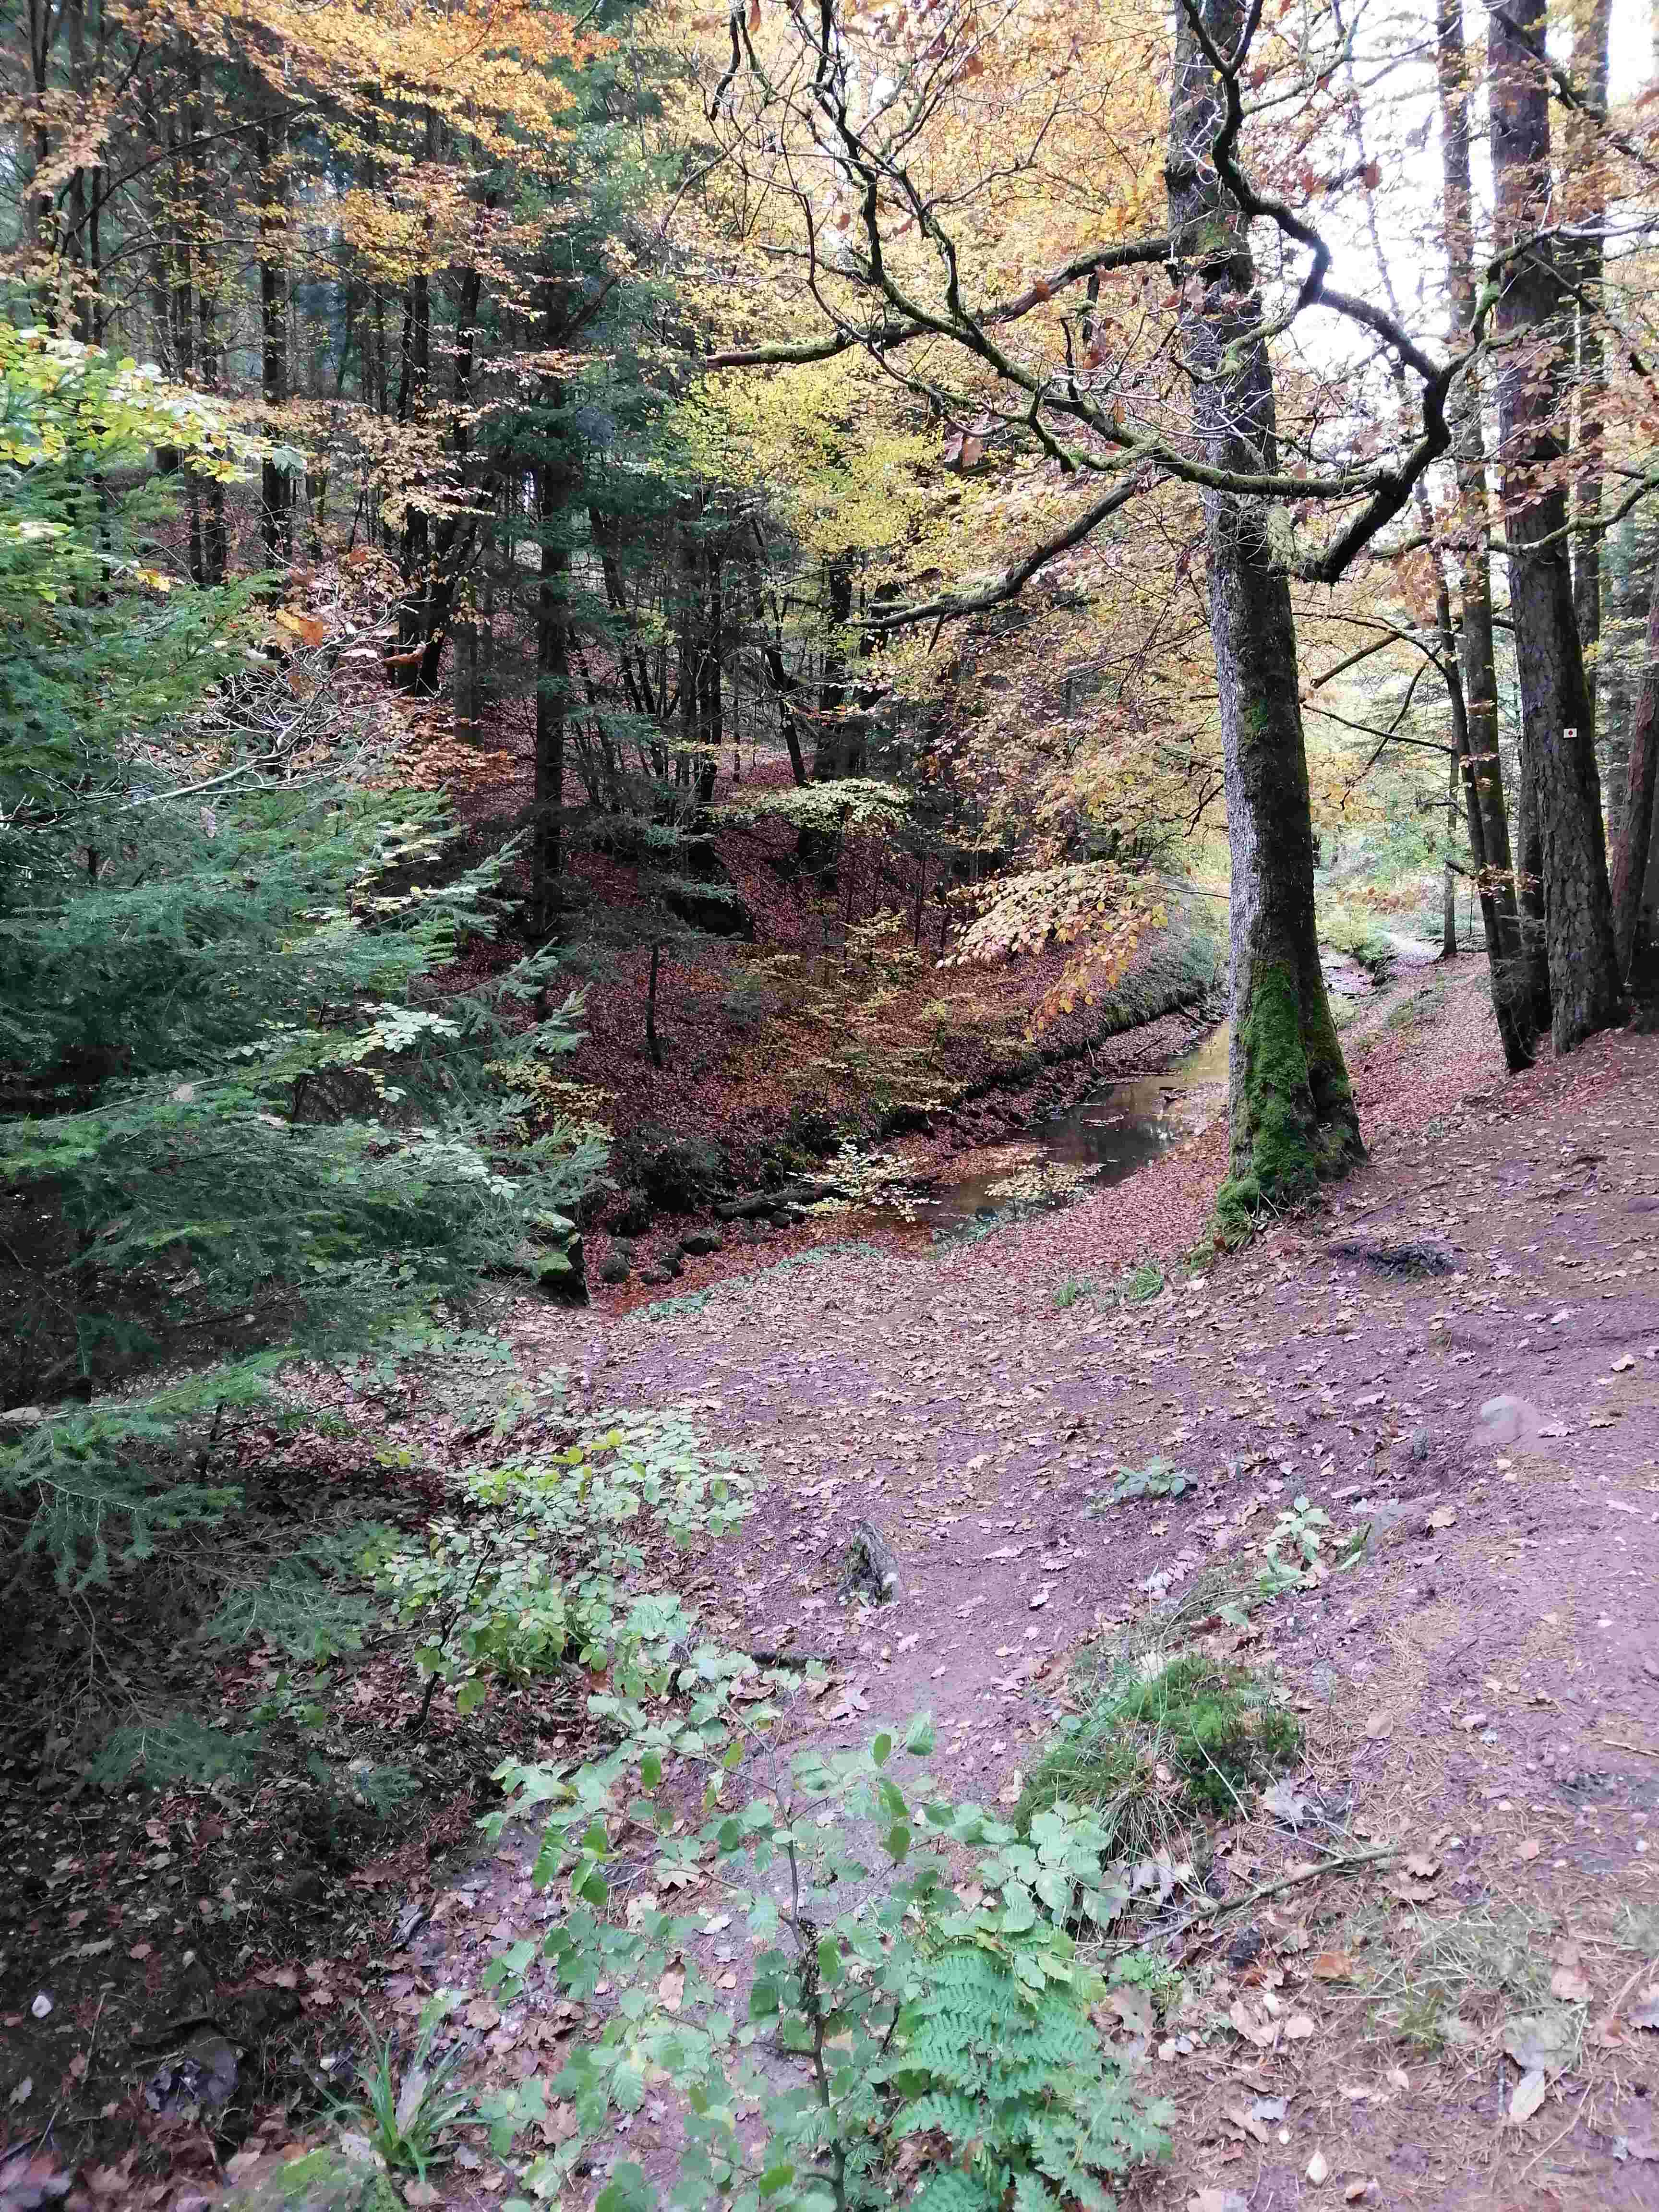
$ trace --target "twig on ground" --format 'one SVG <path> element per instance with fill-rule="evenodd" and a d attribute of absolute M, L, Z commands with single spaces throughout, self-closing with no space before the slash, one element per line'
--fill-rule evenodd
<path fill-rule="evenodd" d="M 1339 1874 L 1400 1857 L 1403 1846 L 1390 1846 L 1370 1851 L 1327 1859 L 1252 1889 L 1234 1899 L 1214 1900 L 1171 1929 L 1158 1932 L 1165 1936 L 1184 1935 L 1188 1929 L 1249 1909 L 1263 1899 L 1328 1874 Z M 1134 1939 L 1127 1939 L 1112 1947 L 1109 1955 L 1115 1956 L 1142 1947 L 1148 1938 L 1144 1935 Z"/>

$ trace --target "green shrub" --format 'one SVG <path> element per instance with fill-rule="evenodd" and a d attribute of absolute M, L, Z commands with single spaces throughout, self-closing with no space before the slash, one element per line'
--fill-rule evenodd
<path fill-rule="evenodd" d="M 895 2203 L 894 2166 L 917 2183 L 904 2200 L 938 2212 L 1109 2210 L 1111 2185 L 1137 2164 L 1166 2152 L 1168 2109 L 1149 2099 L 1089 2019 L 1106 1985 L 1083 1958 L 1073 1931 L 1103 1929 L 1123 1909 L 1127 1889 L 1107 1874 L 1103 1827 L 1063 1808 L 1037 1814 L 1024 1838 L 979 1808 L 941 1801 L 923 1773 L 903 1789 L 887 1770 L 896 1744 L 885 1731 L 858 1753 L 800 1752 L 747 1796 L 726 1805 L 722 1783 L 773 1715 L 763 1705 L 736 1711 L 705 1697 L 671 1726 L 634 1715 L 633 1739 L 609 1765 L 566 1776 L 509 1765 L 501 1775 L 519 1802 L 503 1821 L 538 1799 L 557 1805 L 535 1878 L 568 1871 L 571 1904 L 544 1945 L 559 1984 L 582 2002 L 609 1982 L 615 1999 L 597 2041 L 574 2053 L 552 2086 L 589 2140 L 640 2107 L 658 2069 L 675 2084 L 688 2111 L 673 2205 L 747 2212 L 875 2212 Z M 720 1873 L 725 1909 L 744 1912 L 760 1948 L 745 2020 L 735 2021 L 698 1962 L 702 1923 L 646 1906 L 621 1924 L 609 1910 L 610 1803 L 635 1774 L 643 1790 L 626 1808 L 630 1828 L 658 1832 L 660 1874 L 703 1864 Z M 668 1759 L 700 1730 L 710 1780 L 701 1831 L 678 1833 L 678 1794 L 664 1786 Z M 661 2202 L 641 2166 L 617 2166 L 597 2212 L 640 2212 Z M 580 2140 L 532 2164 L 526 2191 L 552 2195 L 582 2152 Z M 882 1885 L 864 1904 L 836 1910 L 836 1886 L 864 1881 L 872 1861 L 886 1868 Z M 932 1750 L 931 1728 L 914 1721 L 902 1747 L 921 1758 Z M 975 1853 L 971 1887 L 959 1869 Z"/>

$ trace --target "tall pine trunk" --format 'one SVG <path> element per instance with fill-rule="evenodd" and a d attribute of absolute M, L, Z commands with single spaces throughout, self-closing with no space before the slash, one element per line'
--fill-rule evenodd
<path fill-rule="evenodd" d="M 1506 264 L 1493 321 L 1500 359 L 1498 392 L 1511 602 L 1522 700 L 1525 828 L 1541 883 L 1554 1045 L 1563 1052 L 1621 1018 L 1622 1006 L 1589 697 L 1573 604 L 1564 452 L 1556 422 L 1565 295 L 1547 246 L 1538 245 Z M 1516 0 L 1515 9 L 1491 14 L 1489 45 L 1496 245 L 1506 250 L 1547 226 L 1552 188 L 1548 80 L 1540 56 L 1546 28 L 1545 0 Z"/>
<path fill-rule="evenodd" d="M 1492 595 L 1487 468 L 1478 372 L 1471 368 L 1461 379 L 1451 399 L 1457 505 L 1457 577 L 1462 616 L 1459 652 L 1464 737 L 1460 747 L 1471 854 L 1477 871 L 1486 937 L 1492 1003 L 1508 1067 L 1514 1073 L 1532 1064 L 1536 1040 L 1549 1018 L 1547 958 L 1541 935 L 1523 939 L 1502 775 Z M 1472 326 L 1476 311 L 1467 64 L 1462 0 L 1437 0 L 1437 66 L 1443 167 L 1443 230 L 1454 330 L 1463 334 Z"/>
<path fill-rule="evenodd" d="M 283 258 L 289 192 L 286 122 L 276 119 L 260 123 L 256 136 L 261 199 L 258 218 L 262 394 L 268 410 L 282 408 L 289 398 L 287 316 L 287 273 Z M 273 459 L 266 458 L 261 470 L 262 537 L 265 562 L 271 568 L 287 568 L 293 556 L 292 479 Z M 279 436 L 276 424 L 271 423 L 268 434 Z"/>
<path fill-rule="evenodd" d="M 1362 1156 L 1358 1119 L 1320 969 L 1314 898 L 1314 849 L 1293 617 L 1287 579 L 1274 556 L 1267 505 L 1248 494 L 1214 490 L 1205 495 L 1210 624 L 1217 663 L 1231 869 L 1230 1115 L 1231 1171 L 1217 1198 L 1221 1232 L 1240 1234 L 1261 1208 L 1291 1204 Z M 1191 370 L 1194 412 L 1210 465 L 1255 475 L 1277 467 L 1273 387 L 1245 219 L 1218 176 L 1212 154 L 1224 112 L 1222 91 L 1184 10 L 1178 9 L 1167 182 L 1182 301 L 1181 339 Z M 1224 53 L 1237 48 L 1245 24 L 1244 0 L 1202 0 L 1202 18 L 1212 42 Z"/>
<path fill-rule="evenodd" d="M 1591 737 L 1600 726 L 1598 672 L 1602 613 L 1601 515 L 1605 457 L 1606 362 L 1601 303 L 1605 255 L 1603 238 L 1607 192 L 1599 126 L 1583 109 L 1572 109 L 1566 124 L 1566 180 L 1579 196 L 1571 212 L 1584 234 L 1574 253 L 1571 270 L 1577 294 L 1577 428 L 1573 471 L 1573 598 L 1585 668 Z M 1572 76 L 1597 108 L 1606 109 L 1609 74 L 1610 0 L 1572 0 Z"/>
<path fill-rule="evenodd" d="M 568 480 L 562 457 L 555 450 L 537 465 L 538 522 L 541 540 L 537 623 L 538 672 L 536 700 L 534 800 L 531 845 L 532 928 L 539 938 L 550 935 L 555 924 L 562 868 L 566 725 L 569 685 L 569 546 L 566 537 Z M 554 385 L 548 404 L 553 410 L 563 407 L 563 387 Z M 553 428 L 547 433 L 550 442 L 562 434 Z"/>
<path fill-rule="evenodd" d="M 1621 974 L 1630 975 L 1638 951 L 1644 883 L 1653 843 L 1656 789 L 1659 786 L 1659 560 L 1656 562 L 1645 632 L 1644 655 L 1630 730 L 1629 756 L 1622 815 L 1613 854 L 1612 884 L 1614 935 Z"/>

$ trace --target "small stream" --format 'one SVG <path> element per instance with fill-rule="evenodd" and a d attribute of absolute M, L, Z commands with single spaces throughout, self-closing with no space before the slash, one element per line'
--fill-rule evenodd
<path fill-rule="evenodd" d="M 1019 1139 L 968 1155 L 962 1175 L 947 1167 L 920 1202 L 920 1218 L 935 1236 L 948 1237 L 1003 1212 L 1062 1202 L 1080 1183 L 1090 1188 L 1117 1183 L 1207 1126 L 1225 1109 L 1231 1026 L 1224 1021 L 1185 1057 L 1158 1074 L 1110 1082 L 1048 1121 L 1031 1125 Z M 1376 979 L 1349 956 L 1327 947 L 1321 951 L 1327 987 L 1334 1000 L 1351 1002 L 1371 996 Z M 1437 947 L 1403 937 L 1389 937 L 1395 959 L 1404 968 L 1431 964 L 1437 957 Z"/>
<path fill-rule="evenodd" d="M 973 1154 L 973 1173 L 951 1180 L 949 1169 L 930 1189 L 922 1215 L 929 1227 L 944 1234 L 1009 1207 L 1059 1200 L 1081 1182 L 1091 1188 L 1121 1182 L 1179 1142 L 1203 1129 L 1225 1105 L 1230 1029 L 1225 1022 L 1213 1030 L 1193 1052 L 1159 1074 L 1112 1081 L 1049 1120 L 1032 1125 L 1018 1139 Z"/>

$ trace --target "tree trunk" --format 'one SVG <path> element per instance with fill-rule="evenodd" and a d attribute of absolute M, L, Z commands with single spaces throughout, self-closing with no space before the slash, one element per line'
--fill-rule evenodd
<path fill-rule="evenodd" d="M 1289 582 L 1275 560 L 1267 505 L 1246 494 L 1216 489 L 1204 495 L 1210 623 L 1217 664 L 1231 870 L 1230 1115 L 1231 1170 L 1217 1197 L 1217 1224 L 1223 1236 L 1244 1234 L 1260 1209 L 1291 1204 L 1362 1157 L 1358 1117 L 1323 984 L 1315 915 L 1313 832 Z M 1255 474 L 1277 466 L 1273 382 L 1245 220 L 1216 173 L 1212 152 L 1224 112 L 1221 89 L 1183 9 L 1178 11 L 1167 181 L 1194 416 L 1212 467 Z M 1201 0 L 1209 38 L 1224 53 L 1237 47 L 1246 22 L 1243 0 Z"/>
<path fill-rule="evenodd" d="M 1455 900 L 1456 896 L 1456 875 L 1450 859 L 1450 844 L 1460 809 L 1461 746 L 1455 744 L 1449 749 L 1447 836 L 1448 852 L 1443 872 L 1443 958 L 1455 958 L 1457 951 Z M 1443 632 L 1443 642 L 1450 643 L 1449 636 Z"/>
<path fill-rule="evenodd" d="M 1509 1070 L 1515 1073 L 1532 1064 L 1536 1040 L 1549 1021 L 1547 964 L 1542 935 L 1523 936 L 1502 776 L 1492 594 L 1488 484 L 1480 386 L 1473 368 L 1461 378 L 1451 398 L 1458 506 L 1456 537 L 1459 595 L 1462 602 L 1461 707 L 1467 721 L 1462 750 L 1471 850 L 1480 877 L 1492 1002 Z M 1472 326 L 1476 309 L 1468 112 L 1468 76 L 1461 0 L 1437 0 L 1437 64 L 1443 164 L 1443 228 L 1455 329 L 1462 333 Z"/>
<path fill-rule="evenodd" d="M 828 619 L 833 627 L 826 649 L 819 688 L 818 711 L 811 780 L 823 782 L 860 774 L 864 767 L 864 733 L 862 720 L 852 714 L 851 688 L 847 680 L 845 639 L 852 615 L 853 575 L 851 555 L 841 554 L 825 565 Z"/>
<path fill-rule="evenodd" d="M 1571 272 L 1577 293 L 1577 435 L 1573 476 L 1573 515 L 1576 534 L 1573 542 L 1573 599 L 1585 668 L 1591 738 L 1599 726 L 1599 651 L 1602 621 L 1601 516 L 1604 461 L 1606 386 L 1605 344 L 1601 310 L 1607 189 L 1600 127 L 1583 110 L 1570 110 L 1566 125 L 1566 182 L 1576 196 L 1569 214 L 1585 234 L 1572 254 Z M 1572 0 L 1571 73 L 1595 106 L 1605 109 L 1608 88 L 1610 0 Z"/>
<path fill-rule="evenodd" d="M 257 134 L 261 204 L 258 216 L 262 392 L 267 410 L 283 408 L 289 398 L 286 268 L 281 257 L 289 191 L 286 121 L 262 122 Z M 261 470 L 262 537 L 266 566 L 286 569 L 293 556 L 292 481 L 287 471 L 267 457 Z M 277 435 L 278 425 L 268 423 L 268 434 Z"/>
<path fill-rule="evenodd" d="M 1506 265 L 1493 323 L 1502 349 L 1498 392 L 1510 585 L 1522 710 L 1522 739 L 1528 842 L 1536 848 L 1542 890 L 1554 1045 L 1563 1052 L 1620 1019 L 1622 1012 L 1597 773 L 1569 562 L 1563 447 L 1553 419 L 1562 327 L 1562 288 L 1547 246 L 1540 244 Z M 1489 50 L 1496 242 L 1501 252 L 1547 224 L 1552 187 L 1547 76 L 1538 58 L 1545 35 L 1545 0 L 1516 0 L 1515 10 L 1492 13 Z"/>
<path fill-rule="evenodd" d="M 543 459 L 537 466 L 538 518 L 542 538 L 538 605 L 538 679 L 536 705 L 534 809 L 532 837 L 532 924 L 538 936 L 548 936 L 553 927 L 562 859 L 562 824 L 566 724 L 569 685 L 569 548 L 565 536 L 568 472 L 561 459 Z M 554 386 L 550 404 L 556 409 L 563 405 L 562 386 Z"/>
<path fill-rule="evenodd" d="M 1630 975 L 1638 946 L 1644 884 L 1653 839 L 1656 787 L 1659 781 L 1659 561 L 1656 561 L 1645 634 L 1644 658 L 1631 725 L 1629 756 L 1623 812 L 1612 867 L 1612 895 L 1614 937 L 1621 975 Z"/>

